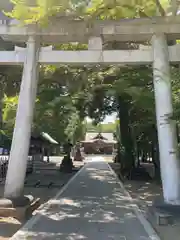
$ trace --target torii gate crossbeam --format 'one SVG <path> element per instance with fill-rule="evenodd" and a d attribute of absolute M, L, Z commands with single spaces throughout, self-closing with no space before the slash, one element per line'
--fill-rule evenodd
<path fill-rule="evenodd" d="M 118 65 L 122 64 L 127 65 L 136 65 L 153 64 L 153 49 L 149 47 L 145 47 L 144 49 L 134 50 L 109 50 L 105 51 L 101 50 L 94 50 L 72 51 L 68 51 L 46 50 L 46 48 L 41 48 L 39 54 L 38 63 L 46 65 L 69 64 L 78 66 L 84 64 L 92 65 L 97 64 L 104 64 L 106 65 L 111 64 Z M 22 49 L 18 48 L 17 50 L 13 51 L 0 51 L 0 65 L 23 65 L 26 58 L 26 49 Z M 180 62 L 180 45 L 176 45 L 168 47 L 169 57 L 169 63 L 176 63 Z"/>
<path fill-rule="evenodd" d="M 48 26 L 44 28 L 40 28 L 35 25 L 30 25 L 23 27 L 17 26 L 17 21 L 4 22 L 5 24 L 0 25 L 0 36 L 12 39 L 15 41 L 22 41 L 26 42 L 28 40 L 28 36 L 33 35 L 39 36 L 42 42 L 49 43 L 62 43 L 73 42 L 88 43 L 89 37 L 92 36 L 98 37 L 102 37 L 104 41 L 112 41 L 125 42 L 129 41 L 138 42 L 142 42 L 149 41 L 154 33 L 164 33 L 169 40 L 180 39 L 180 27 L 179 29 L 180 20 L 179 16 L 171 16 L 167 17 L 163 17 L 141 18 L 133 19 L 109 20 L 96 20 L 92 21 L 74 20 L 70 20 L 62 18 L 55 18 L 50 22 Z"/>

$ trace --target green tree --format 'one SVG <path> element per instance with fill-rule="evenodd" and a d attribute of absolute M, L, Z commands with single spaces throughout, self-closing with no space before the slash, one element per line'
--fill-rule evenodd
<path fill-rule="evenodd" d="M 42 84 L 40 84 L 37 100 L 37 107 L 34 127 L 43 129 L 48 126 L 47 130 L 58 136 L 56 137 L 62 140 L 66 138 L 67 133 L 73 139 L 74 134 L 72 132 L 77 122 L 82 122 L 86 116 L 90 116 L 94 120 L 96 124 L 102 121 L 107 114 L 120 110 L 117 99 L 121 98 L 121 104 L 128 98 L 128 109 L 126 109 L 126 120 L 122 121 L 123 115 L 121 115 L 121 129 L 126 130 L 126 133 L 133 132 L 133 137 L 129 135 L 129 144 L 127 140 L 125 145 L 132 145 L 132 137 L 141 142 L 145 140 L 149 143 L 150 137 L 150 131 L 155 122 L 153 90 L 152 83 L 152 70 L 150 66 L 141 67 L 129 67 L 125 66 L 120 68 L 114 66 L 102 67 L 98 66 L 77 68 L 66 66 L 55 68 L 49 66 L 42 69 Z M 115 19 L 153 16 L 157 14 L 157 8 L 162 16 L 168 12 L 169 4 L 167 0 L 161 1 L 155 0 L 147 1 L 143 0 L 127 1 L 117 0 L 113 1 L 103 0 L 94 0 L 88 6 L 88 2 L 78 1 L 49 1 L 36 1 L 30 6 L 17 0 L 13 0 L 14 8 L 10 16 L 19 19 L 25 24 L 34 23 L 46 24 L 52 17 L 69 16 L 73 18 L 82 17 L 89 21 L 97 18 L 102 19 Z M 129 48 L 136 48 L 137 45 L 130 43 L 123 45 L 116 42 L 106 44 L 106 48 L 116 49 Z M 86 48 L 86 45 L 76 45 L 67 44 L 58 46 L 59 49 L 69 49 Z M 57 128 L 63 129 L 62 134 L 57 133 Z M 178 106 L 177 96 L 175 105 Z M 71 118 L 72 122 L 66 121 Z M 126 108 L 124 104 L 121 108 Z M 131 159 L 128 154 L 127 159 Z M 127 125 L 122 126 L 123 122 Z M 123 135 L 123 130 L 120 134 Z"/>
<path fill-rule="evenodd" d="M 96 18 L 105 19 L 117 19 L 126 17 L 133 18 L 139 16 L 139 17 L 150 16 L 155 16 L 157 13 L 157 8 L 161 14 L 161 15 L 165 15 L 170 5 L 168 0 L 164 0 L 160 2 L 159 0 L 148 0 L 150 1 L 142 0 L 129 0 L 128 2 L 124 0 L 94 0 L 90 1 L 76 0 L 33 0 L 35 1 L 10 0 L 13 4 L 13 8 L 12 12 L 6 14 L 11 17 L 17 19 L 26 24 L 37 23 L 43 24 L 47 24 L 50 19 L 55 16 L 56 17 L 69 16 L 75 18 L 82 18 L 90 20 Z"/>

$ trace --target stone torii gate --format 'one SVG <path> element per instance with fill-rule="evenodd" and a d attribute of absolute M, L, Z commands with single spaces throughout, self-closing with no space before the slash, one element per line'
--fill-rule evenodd
<path fill-rule="evenodd" d="M 173 112 L 172 106 L 171 85 L 169 62 L 174 63 L 180 62 L 180 47 L 177 45 L 167 47 L 167 40 L 171 40 L 180 39 L 180 17 L 162 17 L 139 19 L 129 19 L 117 21 L 94 21 L 90 23 L 83 21 L 68 20 L 63 18 L 59 20 L 55 19 L 48 27 L 42 29 L 36 25 L 32 25 L 21 27 L 13 20 L 8 22 L 3 21 L 0 26 L 0 36 L 5 40 L 18 41 L 28 43 L 25 49 L 17 47 L 12 51 L 0 51 L 0 64 L 5 65 L 10 65 L 21 64 L 24 66 L 14 131 L 5 186 L 5 191 L 4 195 L 8 198 L 21 196 L 24 185 L 25 176 L 28 156 L 29 142 L 38 81 L 38 64 L 69 64 L 82 65 L 89 64 L 127 64 L 131 65 L 136 64 L 153 64 L 153 78 L 155 94 L 157 124 L 160 155 L 161 174 L 163 186 L 164 199 L 166 203 L 174 205 L 180 204 L 180 172 L 177 145 L 176 130 L 174 121 L 169 118 Z M 152 46 L 143 46 L 136 50 L 103 50 L 103 42 L 112 41 L 114 40 L 124 42 L 141 42 L 150 41 Z M 49 47 L 40 47 L 42 42 L 48 44 L 73 42 L 88 43 L 88 50 L 80 51 L 56 51 Z"/>

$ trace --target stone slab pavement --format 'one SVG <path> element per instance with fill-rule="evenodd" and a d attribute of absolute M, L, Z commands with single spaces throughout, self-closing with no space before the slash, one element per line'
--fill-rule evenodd
<path fill-rule="evenodd" d="M 56 239 L 65 240 L 160 240 L 151 226 L 143 216 L 136 205 L 133 203 L 131 198 L 124 188 L 122 184 L 109 166 L 107 162 L 104 161 L 102 157 L 98 157 L 90 159 L 81 170 L 64 186 L 54 199 L 50 200 L 37 211 L 35 216 L 30 219 L 10 240 L 20 240 L 24 239 L 37 240 L 52 240 Z"/>

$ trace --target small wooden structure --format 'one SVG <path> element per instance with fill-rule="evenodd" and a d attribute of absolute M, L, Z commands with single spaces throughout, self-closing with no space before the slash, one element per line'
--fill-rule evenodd
<path fill-rule="evenodd" d="M 47 161 L 49 161 L 49 156 L 51 153 L 52 147 L 54 147 L 54 145 L 58 146 L 58 142 L 57 142 L 48 134 L 43 132 L 39 134 L 34 134 L 34 133 L 31 135 L 29 152 L 28 161 L 26 172 L 30 174 L 33 170 L 33 167 L 34 161 L 38 161 L 43 160 L 44 156 L 47 156 Z M 5 134 L 1 134 L 0 137 L 0 146 L 1 150 L 0 157 L 0 181 L 4 179 L 6 176 L 9 158 L 9 151 L 10 153 L 12 139 L 7 137 Z"/>
<path fill-rule="evenodd" d="M 48 148 L 55 145 L 57 146 L 58 144 L 58 142 L 53 139 L 48 133 L 43 132 L 41 133 L 32 133 L 30 141 L 30 145 L 29 154 L 30 156 L 33 152 L 40 153 L 43 151 L 43 148 Z M 0 155 L 4 155 L 4 151 L 2 150 L 6 150 L 9 154 L 10 151 L 12 139 L 7 136 L 4 134 L 0 134 L 0 148 L 2 148 Z"/>
<path fill-rule="evenodd" d="M 117 142 L 114 139 L 113 133 L 86 133 L 86 135 L 85 140 L 81 142 L 84 149 L 84 152 L 87 154 L 112 154 Z"/>
<path fill-rule="evenodd" d="M 43 160 L 43 157 L 46 156 L 47 156 L 47 161 L 49 161 L 49 157 L 51 154 L 52 149 L 53 151 L 54 146 L 59 146 L 58 142 L 51 137 L 48 133 L 43 132 L 39 134 L 37 134 L 33 133 L 31 136 L 30 145 L 29 154 L 35 156 L 39 156 L 38 158 Z"/>
<path fill-rule="evenodd" d="M 41 152 L 42 150 L 42 148 L 47 148 L 53 145 L 58 145 L 58 142 L 51 137 L 48 133 L 43 132 L 39 134 L 37 134 L 33 133 L 31 136 L 30 144 L 30 148 L 33 149 L 37 149 L 35 150 Z"/>

